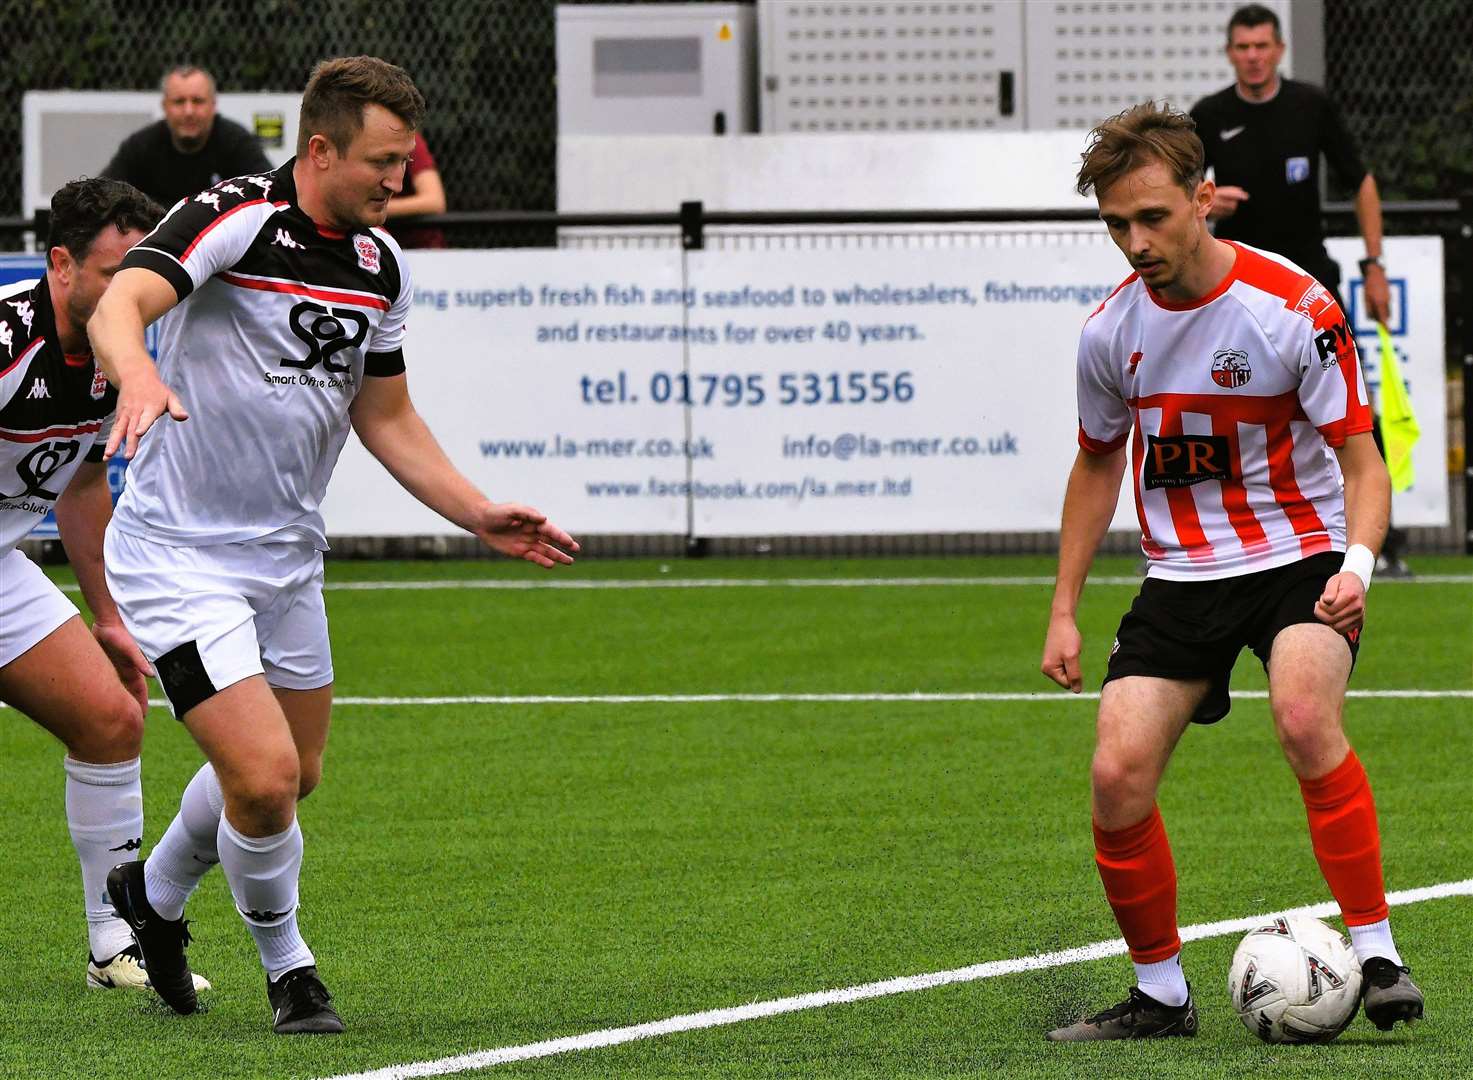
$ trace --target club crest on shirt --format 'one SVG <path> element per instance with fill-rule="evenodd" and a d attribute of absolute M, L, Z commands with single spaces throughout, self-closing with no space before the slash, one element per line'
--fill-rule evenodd
<path fill-rule="evenodd" d="M 1226 389 L 1236 389 L 1250 382 L 1252 371 L 1245 351 L 1234 349 L 1222 349 L 1213 354 L 1211 376 L 1214 383 Z"/>
<path fill-rule="evenodd" d="M 108 380 L 99 365 L 94 370 L 94 377 L 90 389 L 90 395 L 93 400 L 100 400 L 106 395 L 109 385 Z"/>
<path fill-rule="evenodd" d="M 370 237 L 364 234 L 354 234 L 353 243 L 359 267 L 371 273 L 378 273 L 380 269 L 380 250 L 376 242 Z"/>

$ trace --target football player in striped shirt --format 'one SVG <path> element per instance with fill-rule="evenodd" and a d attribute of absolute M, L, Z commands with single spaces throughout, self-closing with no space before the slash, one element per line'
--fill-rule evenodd
<path fill-rule="evenodd" d="M 1093 131 L 1078 177 L 1079 191 L 1096 194 L 1101 218 L 1134 271 L 1086 321 L 1078 352 L 1079 449 L 1064 499 L 1059 568 L 1041 667 L 1048 678 L 1079 693 L 1081 640 L 1075 615 L 1090 563 L 1115 511 L 1123 475 L 1129 470 L 1149 574 L 1117 631 L 1101 696 L 1091 779 L 1096 864 L 1135 966 L 1136 984 L 1121 1003 L 1048 1035 L 1058 1041 L 1195 1035 L 1198 1018 L 1182 968 L 1176 913 L 1177 876 L 1155 795 L 1171 753 L 1190 725 L 1216 723 L 1230 711 L 1229 676 L 1241 648 L 1251 648 L 1267 670 L 1276 734 L 1302 791 L 1315 857 L 1345 920 L 1365 977 L 1367 1017 L 1384 1030 L 1422 1016 L 1423 1000 L 1393 942 L 1383 882 L 1376 812 L 1368 779 L 1341 726 L 1346 687 L 1361 640 L 1367 590 L 1389 515 L 1390 480 L 1370 434 L 1372 421 L 1352 335 L 1334 298 L 1301 268 L 1274 254 L 1212 237 L 1206 226 L 1215 186 L 1203 178 L 1203 148 L 1189 116 L 1148 102 L 1115 116 Z"/>

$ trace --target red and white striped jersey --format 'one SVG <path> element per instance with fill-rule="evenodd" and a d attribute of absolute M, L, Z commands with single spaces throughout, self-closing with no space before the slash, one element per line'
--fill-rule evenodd
<path fill-rule="evenodd" d="M 1150 576 L 1176 580 L 1221 578 L 1269 569 L 1324 551 L 1344 551 L 1346 539 L 1342 476 L 1332 450 L 1350 435 L 1371 431 L 1372 419 L 1352 334 L 1333 296 L 1302 269 L 1275 255 L 1235 242 L 1236 260 L 1229 274 L 1206 296 L 1184 304 L 1166 301 L 1133 274 L 1088 318 L 1081 336 L 1077 367 L 1080 446 L 1090 453 L 1113 453 L 1131 439 L 1131 475 Z"/>

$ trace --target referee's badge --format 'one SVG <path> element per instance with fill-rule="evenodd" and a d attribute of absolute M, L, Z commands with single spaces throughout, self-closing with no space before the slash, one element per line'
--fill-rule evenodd
<path fill-rule="evenodd" d="M 354 234 L 353 243 L 359 267 L 371 273 L 377 274 L 380 270 L 380 250 L 377 244 L 370 236 L 363 234 Z"/>

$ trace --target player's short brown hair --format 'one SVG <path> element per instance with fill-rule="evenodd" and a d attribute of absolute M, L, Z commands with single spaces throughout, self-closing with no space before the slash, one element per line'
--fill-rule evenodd
<path fill-rule="evenodd" d="M 55 247 L 65 247 L 77 263 L 85 262 L 98 235 L 110 225 L 122 232 L 138 231 L 149 234 L 157 225 L 166 211 L 145 194 L 126 182 L 105 178 L 83 178 L 65 184 L 53 194 L 50 204 L 50 218 L 47 240 L 47 265 L 51 263 L 50 250 Z"/>
<path fill-rule="evenodd" d="M 1190 116 L 1167 105 L 1149 101 L 1125 110 L 1104 121 L 1091 131 L 1078 174 L 1076 189 L 1081 195 L 1101 192 L 1128 173 L 1153 161 L 1165 164 L 1190 197 L 1204 178 L 1205 150 Z"/>
<path fill-rule="evenodd" d="M 311 137 L 318 134 L 325 136 L 339 152 L 344 152 L 362 129 L 365 108 L 375 103 L 402 119 L 411 130 L 419 130 L 426 108 L 423 96 L 403 69 L 376 57 L 354 56 L 321 61 L 314 67 L 303 95 L 298 131 L 297 154 L 305 154 Z"/>

